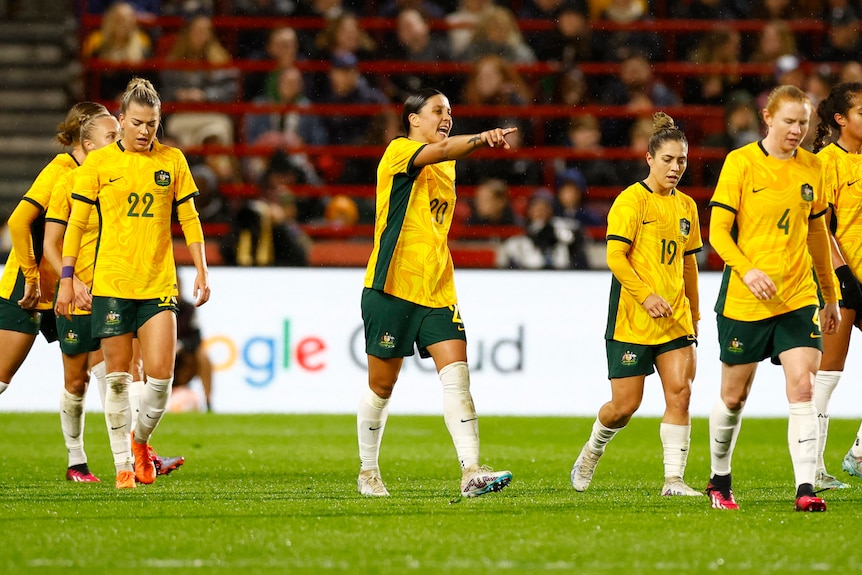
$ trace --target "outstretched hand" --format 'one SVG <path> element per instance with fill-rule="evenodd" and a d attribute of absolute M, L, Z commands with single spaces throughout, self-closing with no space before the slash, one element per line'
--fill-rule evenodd
<path fill-rule="evenodd" d="M 509 127 L 507 128 L 497 128 L 484 132 L 484 141 L 490 148 L 501 147 L 504 149 L 509 149 L 510 145 L 505 138 L 508 134 L 519 131 L 517 127 Z"/>

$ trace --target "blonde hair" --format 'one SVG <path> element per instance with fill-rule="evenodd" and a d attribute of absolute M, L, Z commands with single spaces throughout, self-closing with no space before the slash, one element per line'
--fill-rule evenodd
<path fill-rule="evenodd" d="M 85 140 L 92 139 L 92 134 L 98 120 L 107 117 L 113 118 L 115 117 L 106 110 L 102 113 L 99 113 L 88 117 L 81 123 L 80 132 L 80 141 L 82 142 Z"/>
<path fill-rule="evenodd" d="M 161 105 L 160 97 L 150 81 L 135 76 L 128 84 L 125 91 L 122 96 L 121 112 L 125 114 L 130 104 L 133 103 L 145 106 L 150 106 L 160 111 Z"/>
<path fill-rule="evenodd" d="M 99 103 L 86 101 L 75 104 L 69 111 L 64 121 L 57 126 L 56 140 L 63 146 L 72 146 L 81 141 L 81 130 L 83 125 L 92 117 L 108 114 L 107 108 L 103 105 Z"/>

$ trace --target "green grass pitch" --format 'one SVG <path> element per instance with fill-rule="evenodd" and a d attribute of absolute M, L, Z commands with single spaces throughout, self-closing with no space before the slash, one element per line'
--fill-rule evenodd
<path fill-rule="evenodd" d="M 4 573 L 289 573 L 545 573 L 611 574 L 654 573 L 796 573 L 857 571 L 862 562 L 862 481 L 840 472 L 840 460 L 856 432 L 858 421 L 833 420 L 827 457 L 830 470 L 853 487 L 825 494 L 830 510 L 819 515 L 793 512 L 794 487 L 783 419 L 745 419 L 734 459 L 735 491 L 742 510 L 735 512 L 709 510 L 706 498 L 661 498 L 662 468 L 657 419 L 637 417 L 610 445 L 588 492 L 576 494 L 568 483 L 571 465 L 589 432 L 592 418 L 482 417 L 482 462 L 514 471 L 514 482 L 504 491 L 469 500 L 458 497 L 459 469 L 442 417 L 390 416 L 380 461 L 390 499 L 366 499 L 355 492 L 358 467 L 354 416 L 168 414 L 154 437 L 154 446 L 166 455 L 186 455 L 186 466 L 152 485 L 118 492 L 113 485 L 114 472 L 101 413 L 88 415 L 86 440 L 91 469 L 104 480 L 101 484 L 72 484 L 63 480 L 66 460 L 57 414 L 0 414 L 0 570 Z M 704 488 L 709 471 L 707 422 L 695 420 L 687 478 L 694 487 Z"/>

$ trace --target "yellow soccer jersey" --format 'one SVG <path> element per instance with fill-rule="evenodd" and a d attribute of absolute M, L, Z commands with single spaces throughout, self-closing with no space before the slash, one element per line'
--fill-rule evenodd
<path fill-rule="evenodd" d="M 652 346 L 694 334 L 690 303 L 685 294 L 683 271 L 685 256 L 699 252 L 703 248 L 696 202 L 678 189 L 665 196 L 654 193 L 641 181 L 623 190 L 613 203 L 608 215 L 607 240 L 624 242 L 630 246 L 627 258 L 635 272 L 650 289 L 668 302 L 674 311 L 673 318 L 653 319 L 634 295 L 624 288 L 616 276 L 612 280 L 606 339 Z"/>
<path fill-rule="evenodd" d="M 376 218 L 373 249 L 367 268 L 363 285 L 417 304 L 432 307 L 444 307 L 457 303 L 452 257 L 447 244 L 447 236 L 452 223 L 456 199 L 454 183 L 455 175 L 455 161 L 449 161 L 428 165 L 416 170 L 412 161 L 425 145 L 401 136 L 389 144 L 378 166 L 376 200 Z"/>
<path fill-rule="evenodd" d="M 756 299 L 737 273 L 726 266 L 715 310 L 719 314 L 734 320 L 755 321 L 783 314 L 811 305 L 819 305 L 817 288 L 812 269 L 813 261 L 807 246 L 809 218 L 822 217 L 827 208 L 827 198 L 822 183 L 821 162 L 815 155 L 799 148 L 794 158 L 782 160 L 769 156 L 759 140 L 729 153 L 722 168 L 710 206 L 731 211 L 735 216 L 734 233 L 737 247 L 754 266 L 767 274 L 777 287 L 777 296 L 765 301 Z"/>
<path fill-rule="evenodd" d="M 41 297 L 37 310 L 49 310 L 53 308 L 53 300 L 57 283 L 59 279 L 47 261 L 42 258 L 44 231 L 44 216 L 49 204 L 53 187 L 62 176 L 78 167 L 78 163 L 70 153 L 63 153 L 57 155 L 40 173 L 28 191 L 23 195 L 23 200 L 31 203 L 38 207 L 43 214 L 31 225 L 34 251 L 39 266 Z M 20 264 L 13 250 L 8 257 L 0 284 L 0 297 L 10 299 L 15 289 L 19 276 L 22 276 Z"/>
<path fill-rule="evenodd" d="M 88 286 L 92 286 L 93 271 L 99 228 L 99 218 L 97 210 L 92 210 L 86 230 L 83 236 L 75 267 L 75 276 Z M 67 225 L 70 216 L 72 205 L 72 195 L 75 179 L 81 174 L 80 170 L 74 170 L 62 176 L 52 192 L 46 217 L 46 221 Z M 74 314 L 86 315 L 90 313 L 75 308 Z"/>
<path fill-rule="evenodd" d="M 821 159 L 824 176 L 824 190 L 833 209 L 831 227 L 842 254 L 857 278 L 862 277 L 862 203 L 862 155 L 849 153 L 838 145 L 833 143 L 820 150 L 817 157 Z"/>
<path fill-rule="evenodd" d="M 188 201 L 198 193 L 186 160 L 181 151 L 155 141 L 149 151 L 141 153 L 125 151 L 121 142 L 90 152 L 75 179 L 72 198 L 95 206 L 99 214 L 99 232 L 92 286 L 92 295 L 141 300 L 177 295 L 176 272 L 172 246 L 171 219 L 174 204 Z M 73 206 L 70 224 L 85 228 L 87 222 L 77 221 L 79 210 Z M 68 252 L 64 243 L 64 255 L 76 255 Z"/>

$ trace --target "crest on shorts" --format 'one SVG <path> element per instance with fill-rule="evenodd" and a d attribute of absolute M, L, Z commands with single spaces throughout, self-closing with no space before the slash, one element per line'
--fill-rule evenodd
<path fill-rule="evenodd" d="M 105 321 L 105 325 L 117 325 L 121 322 L 121 317 L 119 313 L 112 310 L 106 314 Z"/>
<path fill-rule="evenodd" d="M 684 236 L 688 236 L 690 232 L 691 228 L 691 222 L 685 218 L 681 218 L 679 222 L 680 233 L 684 235 Z"/>
<path fill-rule="evenodd" d="M 736 338 L 733 338 L 728 347 L 729 352 L 737 353 L 741 353 L 743 350 L 743 343 Z"/>
<path fill-rule="evenodd" d="M 621 358 L 621 364 L 628 366 L 635 365 L 638 360 L 638 355 L 628 350 L 624 352 Z"/>
<path fill-rule="evenodd" d="M 64 341 L 69 344 L 73 344 L 78 343 L 79 339 L 79 335 L 70 329 L 67 332 L 64 337 Z"/>
<path fill-rule="evenodd" d="M 381 336 L 379 343 L 380 346 L 389 349 L 393 349 L 395 346 L 395 338 L 388 331 Z"/>
<path fill-rule="evenodd" d="M 810 184 L 806 183 L 801 186 L 801 195 L 802 199 L 808 202 L 813 201 L 814 197 L 814 193 L 813 188 Z"/>
<path fill-rule="evenodd" d="M 155 172 L 154 173 L 154 179 L 155 183 L 159 186 L 165 187 L 169 186 L 171 182 L 171 178 L 170 173 L 164 170 L 160 170 Z"/>

